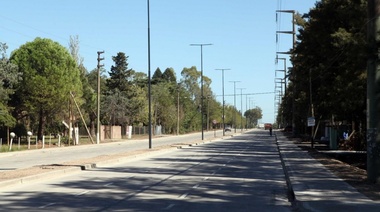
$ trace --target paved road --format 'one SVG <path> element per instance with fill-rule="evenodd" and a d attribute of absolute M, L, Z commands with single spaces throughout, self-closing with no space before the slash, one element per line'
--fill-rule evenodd
<path fill-rule="evenodd" d="M 266 131 L 254 131 L 249 133 L 201 145 L 167 151 L 163 154 L 144 158 L 112 166 L 108 165 L 65 176 L 59 179 L 9 188 L 0 194 L 0 204 L 1 210 L 10 211 L 18 210 L 27 211 L 39 211 L 43 210 L 54 211 L 291 211 L 291 206 L 287 198 L 287 190 L 285 178 L 274 137 L 269 137 Z"/>
<path fill-rule="evenodd" d="M 90 145 L 82 145 L 58 148 L 33 149 L 26 151 L 3 153 L 0 154 L 0 171 L 12 170 L 32 167 L 32 166 L 52 164 L 61 164 L 65 162 L 73 161 L 85 158 L 95 157 L 101 155 L 108 155 L 134 151 L 144 149 L 148 149 L 149 147 L 147 139 L 143 140 L 125 140 L 122 142 L 105 143 Z M 154 137 L 152 140 L 152 147 L 155 148 L 161 146 L 170 145 L 178 143 L 188 143 L 194 141 L 201 141 L 201 137 L 200 133 L 193 133 L 184 135 L 176 136 Z M 216 137 L 219 138 L 223 137 L 221 130 L 215 132 L 211 131 L 204 133 L 204 140 L 210 140 Z M 227 133 L 227 135 L 231 135 L 231 133 Z"/>

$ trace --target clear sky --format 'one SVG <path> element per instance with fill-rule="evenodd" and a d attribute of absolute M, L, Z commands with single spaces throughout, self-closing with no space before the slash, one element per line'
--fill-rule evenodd
<path fill-rule="evenodd" d="M 200 70 L 200 47 L 190 46 L 192 44 L 210 43 L 214 45 L 203 47 L 203 74 L 212 79 L 212 89 L 218 101 L 222 102 L 222 72 L 214 69 L 229 68 L 224 73 L 225 104 L 234 105 L 234 84 L 230 81 L 241 81 L 236 84 L 236 106 L 240 111 L 242 102 L 243 111 L 248 107 L 260 106 L 263 111 L 263 118 L 260 122 L 274 122 L 275 114 L 274 104 L 275 76 L 275 70 L 283 67 L 282 60 L 276 65 L 275 60 L 277 51 L 288 51 L 292 46 L 292 37 L 288 34 L 280 34 L 276 43 L 276 30 L 288 31 L 292 30 L 291 14 L 280 13 L 276 22 L 276 10 L 296 10 L 302 14 L 308 12 L 314 6 L 317 0 L 150 0 L 151 74 L 159 67 L 162 71 L 171 66 L 175 71 L 179 80 L 182 68 L 195 66 Z M 67 0 L 63 1 L 41 0 L 14 0 L 2 2 L 2 9 L 0 15 L 0 42 L 8 44 L 8 56 L 16 49 L 27 42 L 32 41 L 37 37 L 49 38 L 68 48 L 70 36 L 79 36 L 80 46 L 80 55 L 84 60 L 85 67 L 90 71 L 97 66 L 97 51 L 105 50 L 103 63 L 108 72 L 113 62 L 111 57 L 122 51 L 128 56 L 129 67 L 140 72 L 148 72 L 147 0 Z M 288 58 L 287 54 L 279 56 Z M 243 99 L 239 96 L 242 91 Z M 288 68 L 291 62 L 287 62 Z"/>

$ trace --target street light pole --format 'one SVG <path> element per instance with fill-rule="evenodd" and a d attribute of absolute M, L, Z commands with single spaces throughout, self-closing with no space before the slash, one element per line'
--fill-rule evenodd
<path fill-rule="evenodd" d="M 221 70 L 222 72 L 222 103 L 223 101 L 222 106 L 222 114 L 223 130 L 223 136 L 225 136 L 225 107 L 224 92 L 224 71 L 227 70 L 231 70 L 229 69 L 215 69 L 217 70 Z"/>
<path fill-rule="evenodd" d="M 177 97 L 177 135 L 179 135 L 179 120 L 180 122 L 179 114 L 180 116 L 179 109 L 179 89 L 180 89 L 178 84 Z"/>
<path fill-rule="evenodd" d="M 203 105 L 203 97 L 204 99 L 203 94 L 203 46 L 208 46 L 213 44 L 190 44 L 190 46 L 200 46 L 201 48 L 201 122 L 202 140 L 204 140 L 204 131 L 203 127 L 204 122 Z"/>
<path fill-rule="evenodd" d="M 234 131 L 236 134 L 236 83 L 241 81 L 228 81 L 234 83 L 234 109 L 235 107 L 234 116 Z"/>
<path fill-rule="evenodd" d="M 148 32 L 148 113 L 149 119 L 148 117 L 149 122 L 148 126 L 149 142 L 149 149 L 153 148 L 152 147 L 152 125 L 151 106 L 151 70 L 150 51 L 150 9 L 149 0 L 147 0 L 147 6 Z"/>
<path fill-rule="evenodd" d="M 243 97 L 242 90 L 246 89 L 244 88 L 237 88 L 240 89 L 241 93 L 240 91 L 241 95 L 240 93 L 241 97 L 241 132 L 243 132 Z"/>

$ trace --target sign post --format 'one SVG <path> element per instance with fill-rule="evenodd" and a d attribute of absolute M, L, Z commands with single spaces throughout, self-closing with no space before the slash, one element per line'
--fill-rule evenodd
<path fill-rule="evenodd" d="M 314 117 L 308 117 L 307 121 L 308 127 L 312 127 L 311 134 L 311 147 L 313 150 L 314 146 L 314 140 L 313 135 L 314 133 L 315 119 Z"/>

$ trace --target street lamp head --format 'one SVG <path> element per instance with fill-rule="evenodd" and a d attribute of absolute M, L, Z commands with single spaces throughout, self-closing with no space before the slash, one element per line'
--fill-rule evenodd
<path fill-rule="evenodd" d="M 190 44 L 190 46 L 207 46 L 212 45 L 214 44 L 208 43 L 202 43 L 200 44 Z"/>

